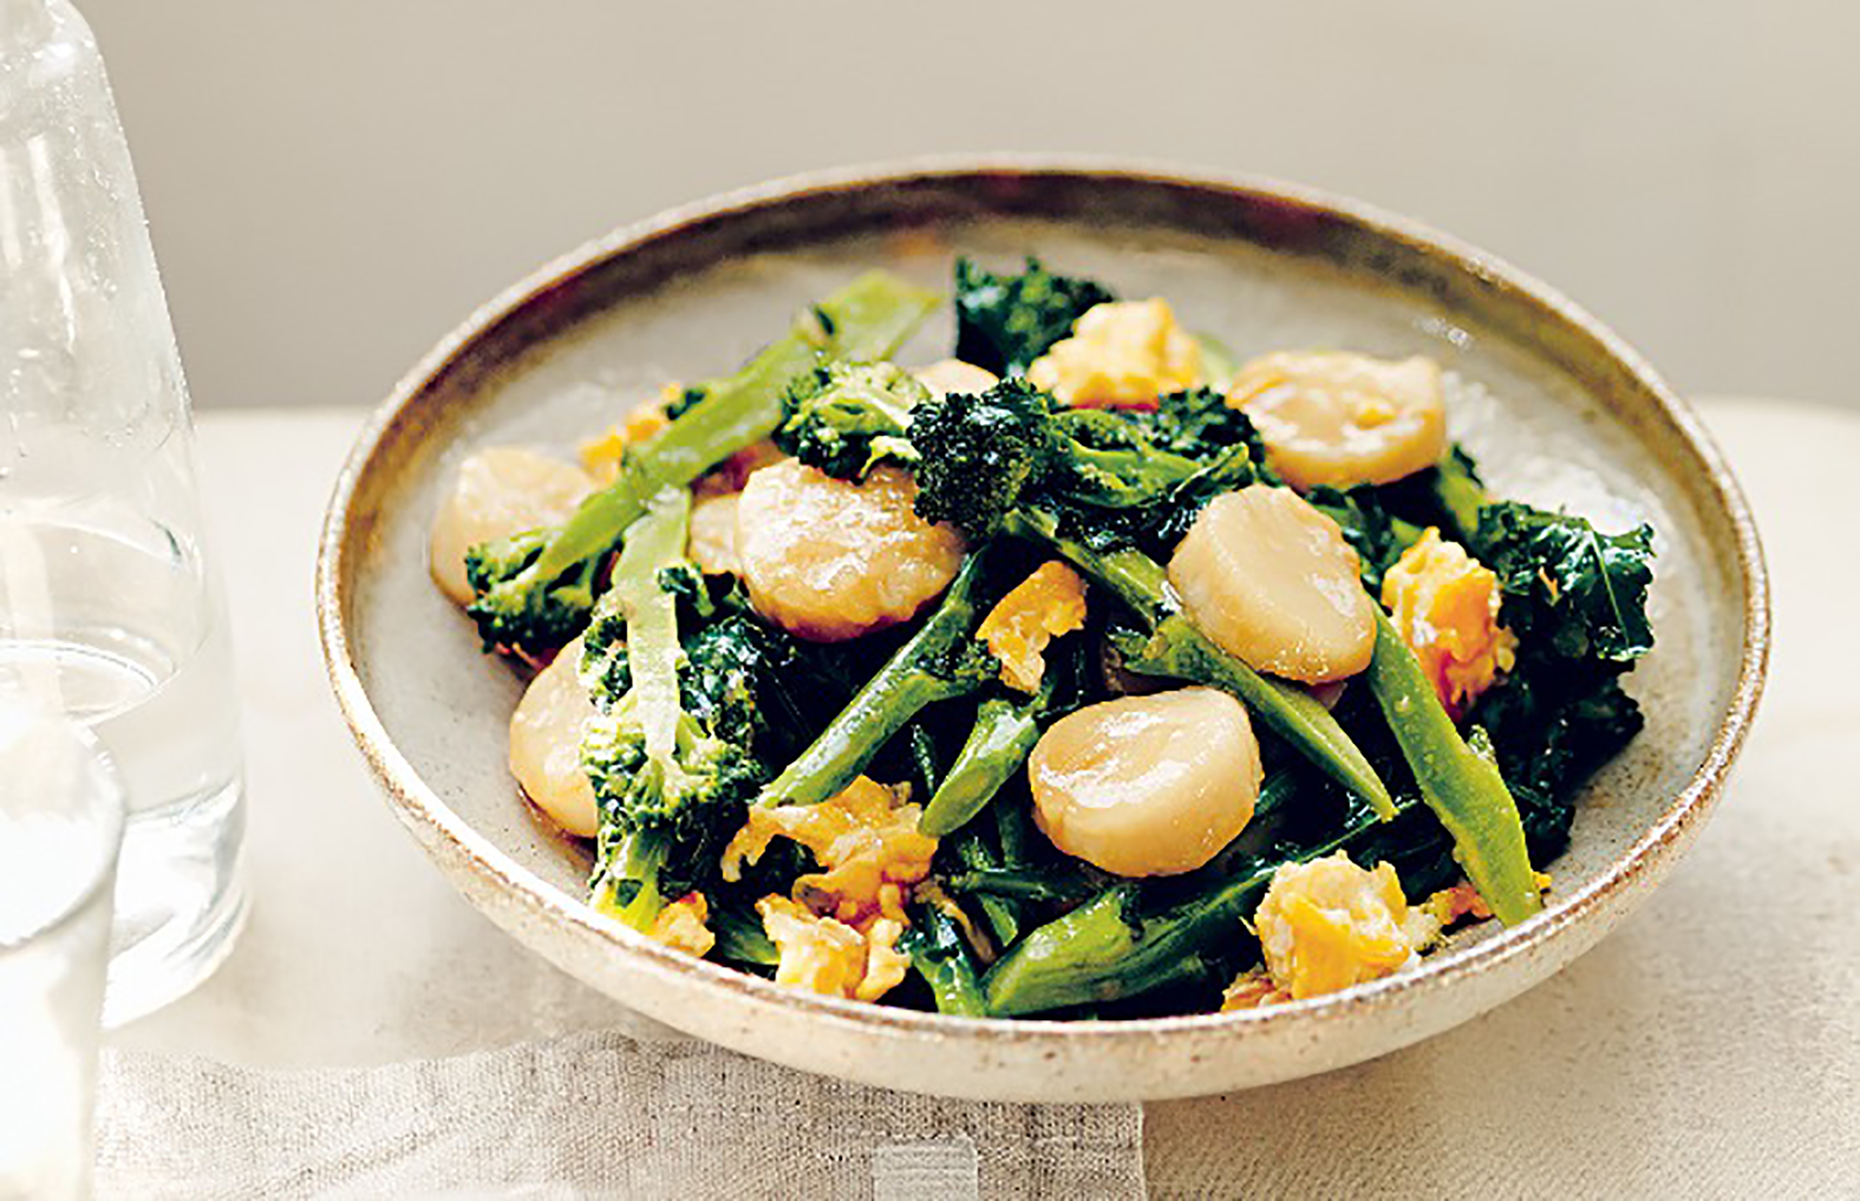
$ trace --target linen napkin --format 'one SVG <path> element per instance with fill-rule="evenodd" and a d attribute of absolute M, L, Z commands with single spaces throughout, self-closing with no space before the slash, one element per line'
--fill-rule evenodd
<path fill-rule="evenodd" d="M 692 1041 L 643 1041 L 610 1031 L 558 1037 L 470 1055 L 370 1068 L 275 1072 L 109 1048 L 100 1067 L 96 1193 L 104 1198 L 403 1197 L 742 1197 L 873 1198 L 877 1201 L 988 1197 L 1133 1197 L 1143 1195 L 1141 1108 L 1133 1105 L 1042 1105 L 966 1102 L 910 1095 L 801 1074 Z"/>

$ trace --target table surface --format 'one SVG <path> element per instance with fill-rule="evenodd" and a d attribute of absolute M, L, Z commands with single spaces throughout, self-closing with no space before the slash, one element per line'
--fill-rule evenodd
<path fill-rule="evenodd" d="M 1221 1192 L 1572 1193 L 1739 1195 L 1760 1181 L 1779 1196 L 1860 1190 L 1860 791 L 1844 757 L 1860 725 L 1860 640 L 1842 633 L 1860 577 L 1848 515 L 1860 509 L 1860 414 L 1776 401 L 1723 399 L 1700 405 L 1752 497 L 1774 573 L 1776 638 L 1770 689 L 1730 794 L 1690 855 L 1660 892 L 1597 949 L 1528 995 L 1430 1042 L 1348 1070 L 1248 1093 L 1146 1106 L 1146 1167 L 1153 1192 L 1172 1196 L 1220 1183 Z M 113 1044 L 268 1068 L 362 1065 L 467 1052 L 575 1030 L 622 1027 L 646 1036 L 669 1034 L 522 950 L 458 897 L 399 828 L 362 765 L 324 682 L 310 592 L 315 541 L 328 491 L 364 415 L 357 410 L 212 412 L 199 420 L 207 508 L 230 595 L 249 765 L 251 923 L 225 966 L 189 997 L 112 1035 Z"/>

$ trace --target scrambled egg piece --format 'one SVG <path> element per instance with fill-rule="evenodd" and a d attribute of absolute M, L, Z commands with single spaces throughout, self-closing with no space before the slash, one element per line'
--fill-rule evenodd
<path fill-rule="evenodd" d="M 1038 690 L 1045 671 L 1044 652 L 1051 639 L 1082 628 L 1086 615 L 1084 581 L 1072 568 L 1057 560 L 1044 563 L 1003 597 L 979 625 L 976 635 L 1002 664 L 1001 679 L 1008 686 L 1030 694 Z"/>
<path fill-rule="evenodd" d="M 1413 651 L 1448 712 L 1456 717 L 1515 662 L 1516 637 L 1497 624 L 1501 598 L 1497 575 L 1470 557 L 1461 545 L 1441 539 L 1438 530 L 1430 527 L 1385 575 L 1381 599 L 1399 633 Z"/>
<path fill-rule="evenodd" d="M 1287 863 L 1279 867 L 1253 919 L 1273 987 L 1295 1000 L 1320 995 L 1386 976 L 1409 964 L 1439 936 L 1440 921 L 1423 908 L 1409 909 L 1393 866 L 1385 862 L 1370 871 L 1357 866 L 1342 851 L 1306 864 Z"/>
<path fill-rule="evenodd" d="M 1278 988 L 1267 971 L 1262 968 L 1253 968 L 1240 973 L 1224 992 L 1221 1013 L 1257 1008 L 1290 1000 L 1290 996 Z"/>
<path fill-rule="evenodd" d="M 602 486 L 612 483 L 617 476 L 626 450 L 654 436 L 670 424 L 665 409 L 683 393 L 683 385 L 676 383 L 666 383 L 656 403 L 641 405 L 603 433 L 580 443 L 578 449 L 583 468 Z"/>
<path fill-rule="evenodd" d="M 864 932 L 835 918 L 819 916 L 797 901 L 771 894 L 757 903 L 768 937 L 775 943 L 779 956 L 775 983 L 816 993 L 866 1001 L 876 1001 L 904 978 L 909 965 L 908 956 L 897 949 L 896 943 L 905 923 L 884 917 L 870 922 Z"/>
<path fill-rule="evenodd" d="M 1201 379 L 1201 358 L 1198 344 L 1178 323 L 1167 301 L 1156 298 L 1144 301 L 1104 303 L 1089 309 L 1075 322 L 1073 336 L 1057 343 L 1028 367 L 1028 380 L 1068 405 L 1153 405 L 1160 396 L 1194 387 Z"/>
<path fill-rule="evenodd" d="M 702 958 L 715 946 L 716 938 L 707 926 L 709 915 L 707 899 L 701 892 L 693 891 L 662 909 L 646 935 L 671 948 Z"/>
<path fill-rule="evenodd" d="M 722 872 L 725 881 L 739 880 L 744 863 L 756 863 L 777 835 L 807 846 L 826 870 L 797 878 L 793 895 L 816 900 L 843 923 L 859 927 L 876 915 L 903 923 L 907 888 L 928 876 L 938 839 L 917 832 L 922 806 L 907 802 L 909 786 L 886 787 L 862 775 L 835 797 L 818 805 L 752 806 L 744 827 L 734 836 L 723 853 Z"/>

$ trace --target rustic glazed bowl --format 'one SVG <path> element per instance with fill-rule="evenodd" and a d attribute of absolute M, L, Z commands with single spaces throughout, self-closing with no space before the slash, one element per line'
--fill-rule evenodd
<path fill-rule="evenodd" d="M 1065 1100 L 1166 1098 L 1262 1085 L 1366 1060 L 1443 1031 L 1517 995 L 1591 948 L 1665 876 L 1704 823 L 1743 740 L 1762 686 L 1768 643 L 1767 593 L 1757 534 L 1731 474 L 1691 413 L 1641 358 L 1595 320 L 1543 285 L 1471 247 L 1355 203 L 1280 184 L 1102 164 L 1018 159 L 906 165 L 780 182 L 670 212 L 583 247 L 483 307 L 414 369 L 370 423 L 336 485 L 323 537 L 317 587 L 322 639 L 332 685 L 360 746 L 401 819 L 456 887 L 500 925 L 558 966 L 641 1012 L 706 1040 L 798 1068 L 901 1089 L 983 1098 Z M 1609 529 L 1648 519 L 1658 530 L 1659 562 L 1651 602 L 1658 647 L 1628 681 L 1648 712 L 1647 730 L 1592 782 L 1544 913 L 1512 929 L 1475 926 L 1415 970 L 1334 995 L 1251 1012 L 1088 1023 L 960 1019 L 811 996 L 670 951 L 594 913 L 582 900 L 587 856 L 531 814 L 506 774 L 504 730 L 521 682 L 505 664 L 480 654 L 472 626 L 428 581 L 427 524 L 458 460 L 486 444 L 523 442 L 562 452 L 662 386 L 726 371 L 784 328 L 796 308 L 871 265 L 945 287 L 956 252 L 1011 266 L 1026 251 L 1134 297 L 1165 295 L 1192 329 L 1214 334 L 1241 356 L 1281 347 L 1340 346 L 1386 356 L 1432 354 L 1452 372 L 1451 421 L 1498 493 L 1581 511 Z M 953 341 L 946 313 L 901 356 L 907 363 L 945 356 Z"/>

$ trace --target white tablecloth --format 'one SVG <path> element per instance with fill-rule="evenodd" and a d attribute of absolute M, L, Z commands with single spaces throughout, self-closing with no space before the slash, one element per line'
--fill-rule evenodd
<path fill-rule="evenodd" d="M 1804 1195 L 1860 1195 L 1860 785 L 1846 755 L 1860 734 L 1860 645 L 1853 613 L 1860 586 L 1860 415 L 1779 402 L 1718 401 L 1703 408 L 1753 497 L 1775 574 L 1777 640 L 1770 692 L 1730 797 L 1672 881 L 1596 951 L 1529 995 L 1431 1042 L 1350 1070 L 1242 1095 L 1146 1106 L 1145 1159 L 1153 1194 L 1298 1195 Z M 113 1045 L 261 1067 L 348 1067 L 481 1051 L 555 1034 L 617 1028 L 650 1035 L 652 1026 L 525 952 L 459 899 L 396 826 L 355 753 L 324 684 L 309 595 L 314 541 L 330 482 L 362 418 L 358 411 L 205 413 L 199 422 L 211 518 L 231 594 L 250 771 L 252 919 L 242 941 L 220 973 L 183 1001 L 112 1036 Z"/>

